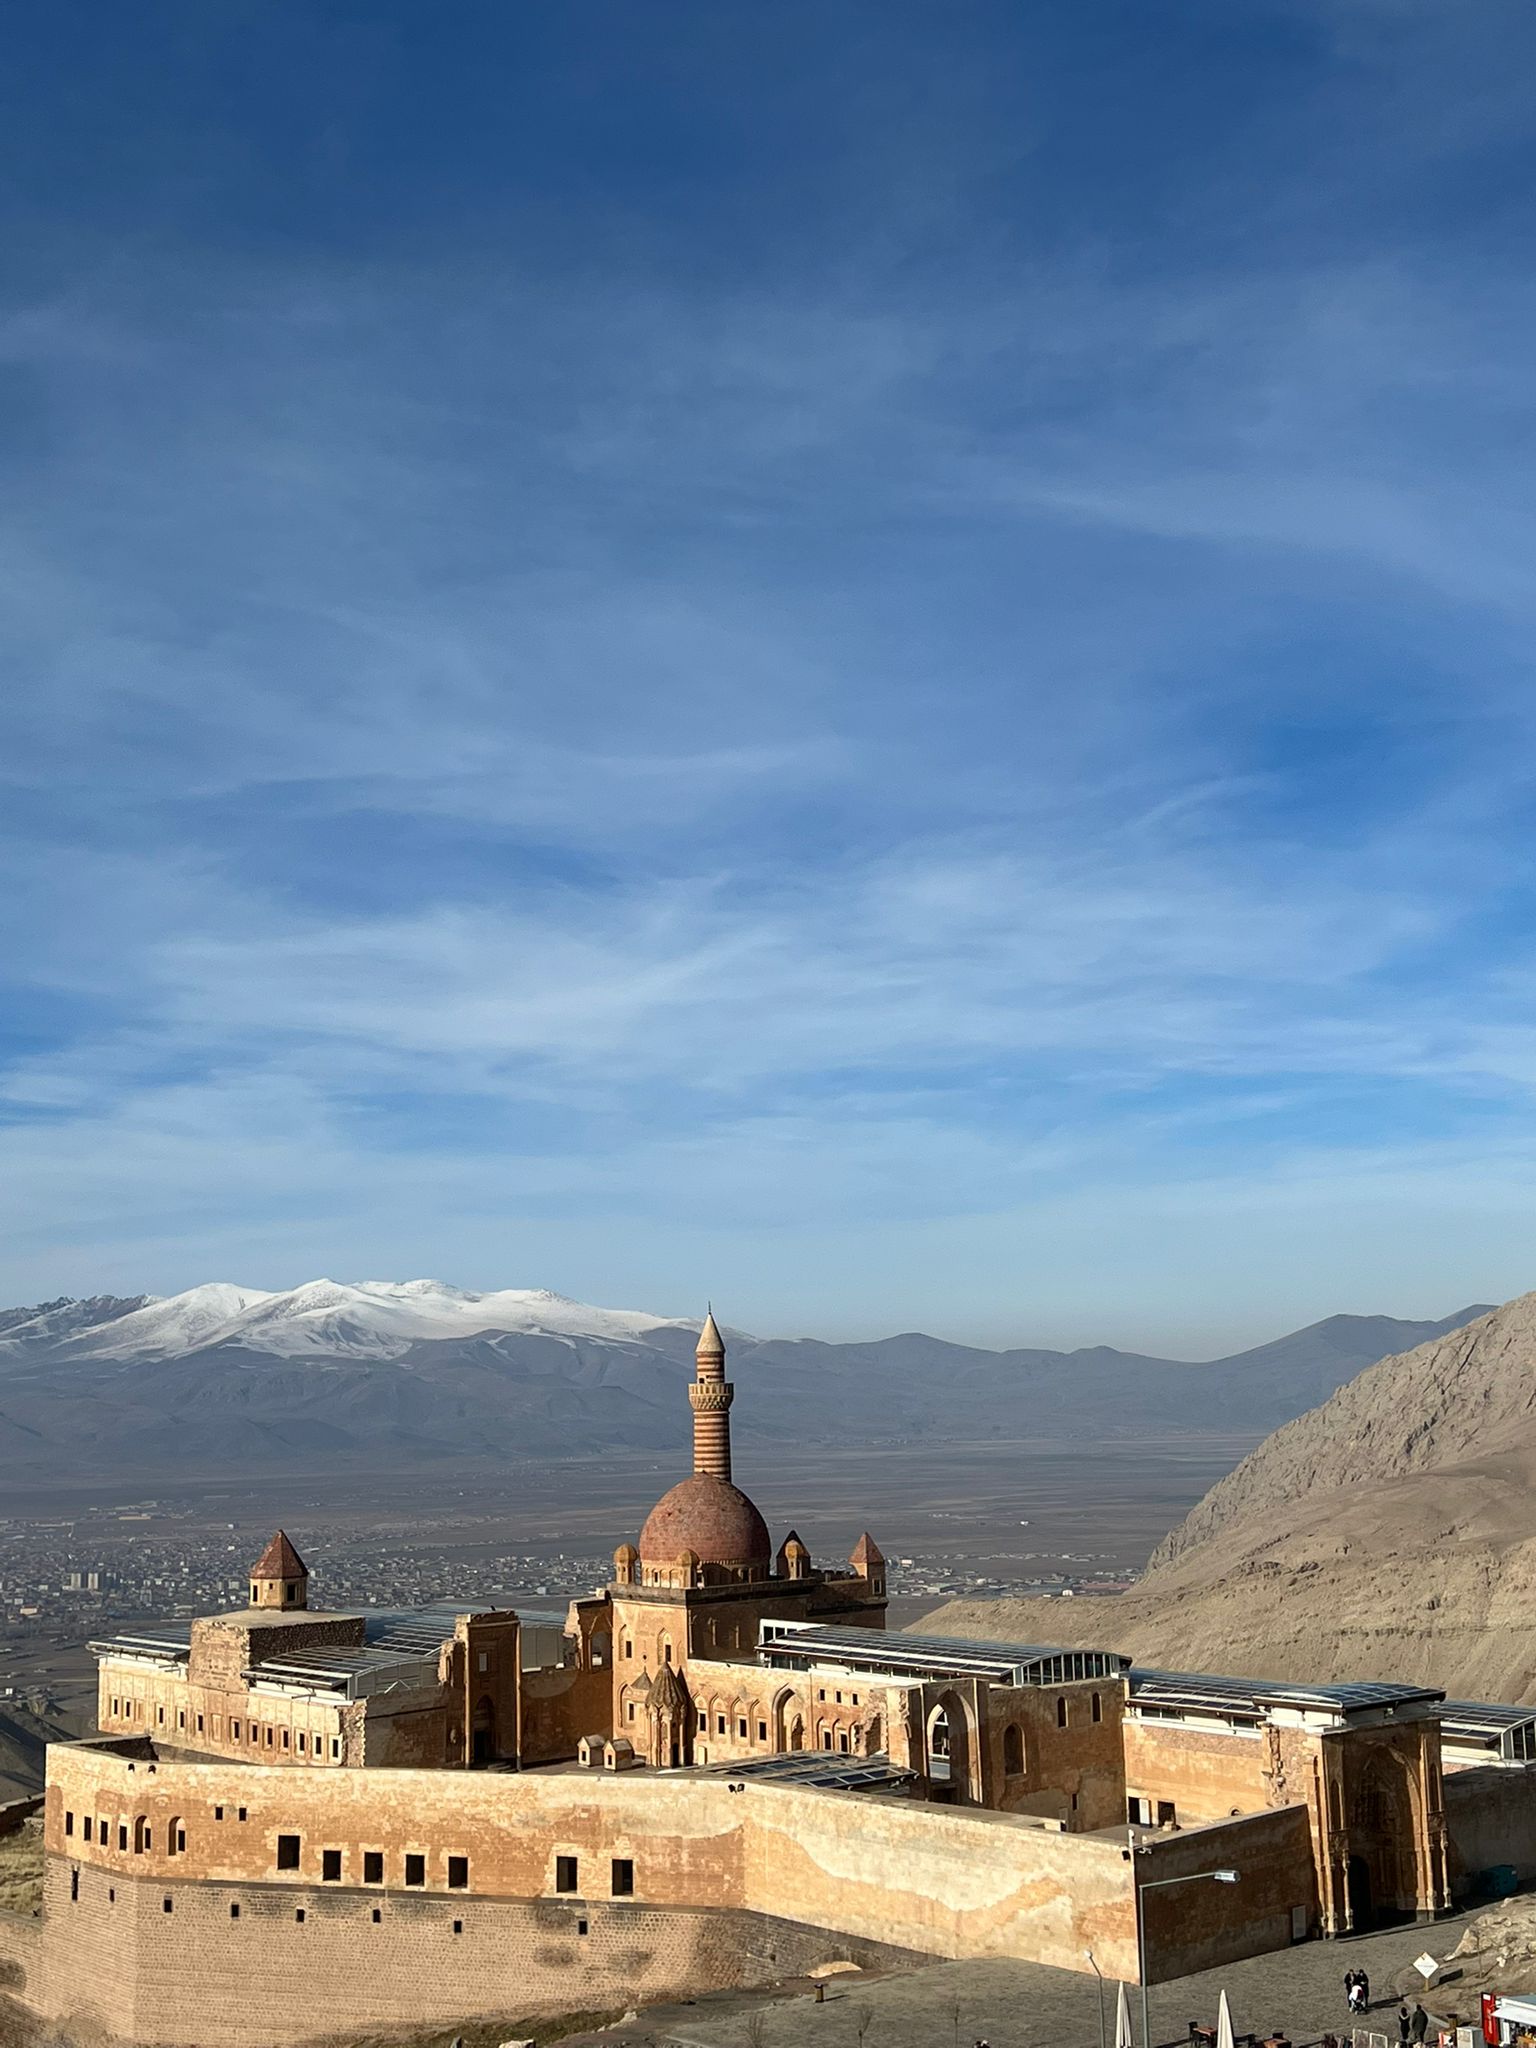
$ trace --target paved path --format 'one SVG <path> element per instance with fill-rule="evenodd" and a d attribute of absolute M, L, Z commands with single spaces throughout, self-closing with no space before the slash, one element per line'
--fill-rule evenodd
<path fill-rule="evenodd" d="M 992 1959 L 921 1966 L 908 1974 L 875 1977 L 839 1976 L 828 1980 L 825 2003 L 817 2005 L 807 1986 L 787 1987 L 781 1994 L 723 1993 L 693 2003 L 651 2008 L 633 2025 L 603 2034 L 603 2043 L 630 2048 L 969 2048 L 982 2037 L 994 2048 L 1099 2048 L 1099 2006 L 1095 1978 L 1036 1964 Z M 1226 1988 L 1238 2033 L 1284 2031 L 1299 2048 L 1349 2027 L 1341 1979 L 1348 1968 L 1364 1968 L 1372 1981 L 1372 2025 L 1397 2045 L 1395 1982 L 1424 1949 L 1444 1958 L 1458 1942 L 1467 1920 L 1460 1915 L 1428 1926 L 1411 1926 L 1337 1942 L 1315 1941 L 1149 1989 L 1153 2048 L 1186 2043 L 1190 2019 L 1214 2023 L 1220 1989 Z M 1113 2041 L 1116 1985 L 1105 1984 L 1104 2009 L 1108 2038 Z M 1133 2028 L 1140 2043 L 1139 1990 L 1127 1987 Z"/>

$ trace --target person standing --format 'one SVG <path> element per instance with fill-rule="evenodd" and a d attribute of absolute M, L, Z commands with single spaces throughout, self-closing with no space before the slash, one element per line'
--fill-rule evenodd
<path fill-rule="evenodd" d="M 1400 2005 L 1398 2016 L 1398 2031 L 1400 2048 L 1407 2048 L 1410 2040 L 1412 2022 L 1409 2007 L 1404 2003 Z"/>
<path fill-rule="evenodd" d="M 1416 2003 L 1411 2016 L 1411 2038 L 1417 2048 L 1422 2048 L 1429 2025 L 1429 2017 L 1421 2003 Z"/>

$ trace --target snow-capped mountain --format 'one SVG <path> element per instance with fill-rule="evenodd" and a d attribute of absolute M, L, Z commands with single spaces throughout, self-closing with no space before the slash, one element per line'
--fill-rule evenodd
<path fill-rule="evenodd" d="M 280 1293 L 211 1282 L 167 1298 L 149 1298 L 139 1307 L 89 1329 L 64 1331 L 52 1339 L 57 1354 L 72 1359 L 176 1359 L 217 1348 L 238 1347 L 273 1358 L 399 1359 L 418 1344 L 511 1333 L 612 1343 L 642 1342 L 657 1330 L 684 1331 L 698 1325 L 643 1312 L 592 1307 L 545 1290 L 502 1290 L 478 1294 L 433 1280 L 338 1282 L 323 1278 Z M 0 1336 L 0 1349 L 32 1346 L 49 1334 L 26 1322 Z"/>
<path fill-rule="evenodd" d="M 662 1454 L 685 1471 L 691 1411 L 685 1394 L 700 1320 L 589 1306 L 543 1290 L 468 1291 L 433 1281 L 315 1282 L 277 1292 L 213 1282 L 165 1299 L 98 1297 L 0 1311 L 0 1474 L 77 1479 L 170 1474 L 181 1480 L 279 1472 L 439 1470 L 456 1461 L 587 1457 L 601 1452 Z M 1361 1366 L 1471 1319 L 1478 1308 L 1433 1325 L 1372 1317 L 1337 1317 L 1252 1352 L 1200 1366 L 1111 1351 L 980 1350 L 913 1333 L 860 1344 L 756 1339 L 728 1328 L 738 1444 L 749 1458 L 755 1445 L 941 1444 L 946 1438 L 1075 1438 L 1187 1430 L 1257 1438 L 1323 1398 Z"/>

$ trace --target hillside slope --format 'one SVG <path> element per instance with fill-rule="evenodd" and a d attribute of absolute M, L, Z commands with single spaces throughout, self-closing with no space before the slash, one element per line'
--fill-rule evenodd
<path fill-rule="evenodd" d="M 1211 1491 L 1160 1548 L 1144 1581 L 1128 1595 L 1103 1600 L 955 1603 L 924 1619 L 925 1630 L 1116 1647 L 1149 1664 L 1301 1679 L 1376 1677 L 1435 1683 L 1457 1696 L 1536 1700 L 1536 1296 L 1528 1294 L 1455 1333 L 1379 1362 L 1312 1411 L 1278 1430 Z"/>

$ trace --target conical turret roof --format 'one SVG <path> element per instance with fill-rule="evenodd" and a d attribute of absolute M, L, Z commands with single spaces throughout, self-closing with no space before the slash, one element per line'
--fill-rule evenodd
<path fill-rule="evenodd" d="M 249 1575 L 254 1579 L 292 1579 L 308 1576 L 308 1568 L 283 1530 L 279 1529 L 271 1539 Z"/>
<path fill-rule="evenodd" d="M 665 1713 L 680 1712 L 686 1709 L 688 1703 L 687 1695 L 674 1666 L 663 1663 L 652 1685 L 649 1701 L 649 1710 Z"/>

